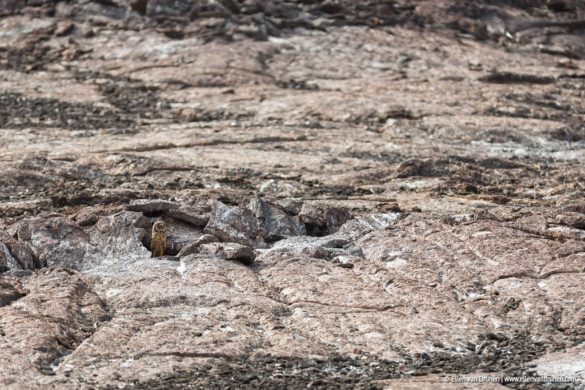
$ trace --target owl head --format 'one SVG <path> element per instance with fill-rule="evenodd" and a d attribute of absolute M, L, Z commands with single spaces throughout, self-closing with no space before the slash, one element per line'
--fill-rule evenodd
<path fill-rule="evenodd" d="M 165 232 L 166 230 L 166 224 L 162 221 L 158 221 L 154 223 L 153 228 L 153 232 Z"/>

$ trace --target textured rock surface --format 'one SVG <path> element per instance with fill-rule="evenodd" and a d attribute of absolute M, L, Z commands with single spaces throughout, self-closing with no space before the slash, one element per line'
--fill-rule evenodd
<path fill-rule="evenodd" d="M 230 241 L 249 246 L 262 245 L 262 237 L 260 234 L 260 224 L 253 213 L 248 209 L 240 207 L 230 207 L 220 202 L 216 202 L 213 207 L 211 216 L 209 221 L 205 228 L 205 232 L 219 237 L 221 240 L 229 242 Z"/>
<path fill-rule="evenodd" d="M 75 272 L 53 269 L 47 269 L 27 278 L 22 283 L 22 287 L 26 292 L 8 305 L 0 308 L 0 327 L 3 336 L 0 342 L 3 353 L 0 359 L 3 374 L 0 382 L 3 387 L 39 387 L 51 377 L 55 368 L 63 359 L 94 333 L 96 329 L 110 318 L 100 298 L 92 289 L 92 285 L 86 278 Z"/>
<path fill-rule="evenodd" d="M 307 226 L 310 235 L 325 235 L 335 233 L 351 216 L 347 210 L 341 208 L 323 207 L 323 205 L 303 204 L 303 205 L 299 213 L 300 220 Z"/>
<path fill-rule="evenodd" d="M 203 244 L 205 244 L 220 241 L 217 237 L 208 234 L 204 234 L 196 240 L 185 245 L 181 250 L 178 255 L 180 257 L 187 256 L 191 254 L 198 253 L 199 251 L 199 247 Z"/>
<path fill-rule="evenodd" d="M 212 1 L 123 0 L 103 1 L 0 1 L 0 387 L 9 389 L 168 388 L 366 388 L 411 389 L 472 388 L 565 389 L 584 388 L 585 162 L 583 30 L 571 24 L 543 27 L 542 20 L 584 20 L 585 7 L 581 1 L 301 1 Z M 575 383 L 467 383 L 477 376 L 569 376 Z M 166 257 L 150 258 L 150 230 L 157 219 L 168 225 Z M 453 375 L 465 379 L 461 384 L 446 383 Z"/>
<path fill-rule="evenodd" d="M 136 211 L 146 213 L 162 212 L 180 208 L 180 204 L 163 200 L 155 200 L 141 199 L 139 200 L 131 201 L 126 210 L 132 211 Z"/>
<path fill-rule="evenodd" d="M 177 209 L 172 209 L 165 212 L 168 217 L 180 220 L 191 224 L 195 226 L 203 227 L 207 225 L 209 217 L 204 216 L 197 213 L 196 211 L 185 208 L 181 208 Z"/>
<path fill-rule="evenodd" d="M 244 264 L 248 265 L 252 264 L 255 258 L 254 250 L 250 247 L 234 243 L 208 243 L 200 246 L 200 252 L 208 254 L 221 259 L 240 261 Z"/>
<path fill-rule="evenodd" d="M 290 215 L 278 207 L 259 198 L 255 198 L 250 201 L 248 208 L 252 210 L 262 227 L 262 236 L 269 241 L 276 241 L 284 238 L 288 236 L 293 236 L 306 235 L 306 227 L 299 217 L 294 215 Z"/>

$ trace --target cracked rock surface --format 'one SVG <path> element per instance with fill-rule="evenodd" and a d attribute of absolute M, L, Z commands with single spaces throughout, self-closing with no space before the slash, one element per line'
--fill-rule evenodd
<path fill-rule="evenodd" d="M 63 1 L 0 1 L 0 387 L 9 389 L 358 388 L 415 389 L 584 389 L 585 293 L 585 86 L 584 5 L 578 1 L 495 2 L 417 1 L 173 1 L 161 0 Z M 571 383 L 471 383 L 474 377 L 524 376 L 572 377 Z M 157 220 L 167 225 L 164 256 L 151 259 L 151 230 Z M 454 375 L 463 381 L 446 384 Z"/>

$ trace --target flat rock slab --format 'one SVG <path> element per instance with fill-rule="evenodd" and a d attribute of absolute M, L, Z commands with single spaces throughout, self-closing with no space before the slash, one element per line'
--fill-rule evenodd
<path fill-rule="evenodd" d="M 202 227 L 206 226 L 209 220 L 209 216 L 204 216 L 199 214 L 194 210 L 183 207 L 179 207 L 181 208 L 176 208 L 165 210 L 165 215 L 169 217 L 189 223 L 195 226 Z"/>
<path fill-rule="evenodd" d="M 234 243 L 208 243 L 200 245 L 200 252 L 224 259 L 239 261 L 247 265 L 251 265 L 255 258 L 254 250 L 250 247 Z"/>
<path fill-rule="evenodd" d="M 503 374 L 485 373 L 481 373 L 465 374 L 449 376 L 430 375 L 423 377 L 397 379 L 380 381 L 375 384 L 384 390 L 452 390 L 470 390 L 474 389 L 483 390 L 504 390 L 509 388 L 500 383 L 504 375 Z"/>
<path fill-rule="evenodd" d="M 181 205 L 178 203 L 173 202 L 164 200 L 154 200 L 143 199 L 131 201 L 127 208 L 128 211 L 134 211 L 146 213 L 150 213 L 168 211 L 174 209 L 178 209 Z"/>
<path fill-rule="evenodd" d="M 203 363 L 210 360 L 228 367 L 245 358 L 260 362 L 266 356 L 275 356 L 290 362 L 313 356 L 333 365 L 336 355 L 355 360 L 367 356 L 373 366 L 390 368 L 371 371 L 367 380 L 385 379 L 402 365 L 403 372 L 461 374 L 470 368 L 501 371 L 538 358 L 549 350 L 567 348 L 584 333 L 579 309 L 582 305 L 582 256 L 585 250 L 583 241 L 567 239 L 559 241 L 525 230 L 530 224 L 525 214 L 499 220 L 492 215 L 473 219 L 455 215 L 437 218 L 423 214 L 372 216 L 350 220 L 333 235 L 322 237 L 293 237 L 277 242 L 271 249 L 264 249 L 256 260 L 253 248 L 232 242 L 204 242 L 215 236 L 199 237 L 196 252 L 176 259 L 164 258 L 151 259 L 141 240 L 142 225 L 146 222 L 142 213 L 125 211 L 101 217 L 95 225 L 80 229 L 60 215 L 48 215 L 46 226 L 32 218 L 30 225 L 32 241 L 42 236 L 56 247 L 80 245 L 87 249 L 79 267 L 86 273 L 60 269 L 40 269 L 23 276 L 2 276 L 3 321 L 15 332 L 30 321 L 15 317 L 23 305 L 42 305 L 61 317 L 47 322 L 43 337 L 26 340 L 12 332 L 8 342 L 24 357 L 41 348 L 46 351 L 29 363 L 7 360 L 3 365 L 3 377 L 13 381 L 24 367 L 30 367 L 27 381 L 73 387 L 90 377 L 101 383 L 120 385 L 144 378 L 152 379 L 175 370 L 204 374 Z M 110 315 L 96 327 L 85 324 L 86 308 Z M 51 334 L 64 327 L 72 330 L 55 344 Z M 318 254 L 318 250 L 341 252 L 336 260 Z M 353 267 L 339 267 L 341 256 L 348 256 Z M 550 361 L 568 362 L 577 355 L 571 354 Z M 533 214 L 530 221 L 546 220 L 546 214 Z M 440 385 L 433 378 L 420 386 Z M 348 226 L 363 226 L 363 230 L 356 229 L 347 234 Z M 55 364 L 51 363 L 65 352 L 67 356 Z M 400 382 L 383 382 L 387 386 L 400 386 Z M 530 257 L 522 255 L 523 247 L 531 251 Z M 346 254 L 359 249 L 360 257 Z"/>
<path fill-rule="evenodd" d="M 209 234 L 205 234 L 195 240 L 189 243 L 182 248 L 178 255 L 180 257 L 184 257 L 199 252 L 199 249 L 202 244 L 212 243 L 220 240 L 216 237 Z"/>
<path fill-rule="evenodd" d="M 391 388 L 501 388 L 502 383 L 445 383 L 450 376 L 567 374 L 582 378 L 585 192 L 584 79 L 585 40 L 574 24 L 530 25 L 525 21 L 584 19 L 585 2 L 574 0 L 529 2 L 425 0 L 414 2 L 346 1 L 178 1 L 164 0 L 60 1 L 0 1 L 0 320 L 0 387 L 12 389 L 167 388 L 323 388 L 387 386 Z M 157 219 L 168 223 L 168 257 L 150 258 L 150 230 Z M 226 258 L 254 260 L 249 266 Z"/>

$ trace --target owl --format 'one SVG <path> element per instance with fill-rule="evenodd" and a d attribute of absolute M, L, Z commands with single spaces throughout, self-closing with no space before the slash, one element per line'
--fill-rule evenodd
<path fill-rule="evenodd" d="M 158 221 L 154 223 L 152 230 L 151 245 L 152 257 L 159 257 L 164 255 L 166 244 L 166 224 L 162 221 Z"/>

